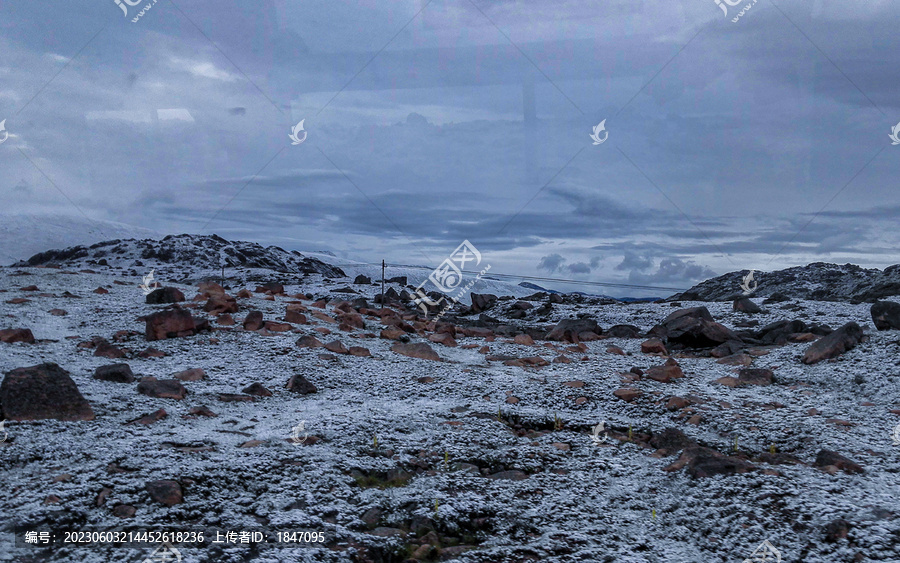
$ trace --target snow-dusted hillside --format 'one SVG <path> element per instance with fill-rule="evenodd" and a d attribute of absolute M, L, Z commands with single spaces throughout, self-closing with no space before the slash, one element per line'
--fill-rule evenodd
<path fill-rule="evenodd" d="M 132 238 L 150 239 L 159 238 L 165 235 L 151 230 L 120 223 L 87 219 L 83 217 L 57 214 L 43 214 L 19 215 L 0 214 L 0 264 L 7 265 L 20 260 L 24 260 L 40 252 L 56 248 L 65 248 L 77 245 L 88 245 L 106 240 Z"/>
<path fill-rule="evenodd" d="M 819 262 L 772 272 L 754 272 L 754 280 L 748 285 L 752 289 L 754 283 L 758 284 L 757 289 L 751 294 L 755 297 L 768 297 L 778 292 L 788 298 L 830 301 L 869 301 L 900 295 L 900 265 L 891 266 L 883 270 L 862 268 L 851 264 L 840 265 Z M 705 281 L 683 293 L 672 296 L 670 300 L 727 301 L 742 293 L 741 283 L 749 270 L 728 273 Z"/>

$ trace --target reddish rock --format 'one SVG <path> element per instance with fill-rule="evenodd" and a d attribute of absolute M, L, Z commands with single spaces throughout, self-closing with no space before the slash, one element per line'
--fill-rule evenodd
<path fill-rule="evenodd" d="M 146 304 L 170 304 L 185 301 L 185 296 L 181 291 L 173 287 L 164 287 L 155 290 L 148 294 L 146 296 L 145 300 Z"/>
<path fill-rule="evenodd" d="M 225 291 L 223 287 L 217 283 L 209 281 L 204 282 L 200 282 L 198 285 L 198 289 L 201 295 L 205 297 L 211 297 L 217 295 L 224 295 Z"/>
<path fill-rule="evenodd" d="M 155 358 L 164 357 L 168 354 L 157 349 L 152 347 L 148 347 L 137 355 L 142 358 L 148 358 L 153 357 Z"/>
<path fill-rule="evenodd" d="M 93 420 L 95 416 L 89 404 L 80 393 L 76 385 L 67 372 L 54 363 L 45 363 L 40 365 L 18 368 L 6 373 L 0 387 L 0 409 L 6 419 L 20 421 L 50 419 L 66 421 Z"/>
<path fill-rule="evenodd" d="M 25 298 L 13 298 L 15 299 L 7 300 L 6 303 L 9 304 L 20 304 L 29 303 L 30 301 L 29 299 Z"/>
<path fill-rule="evenodd" d="M 167 417 L 167 413 L 164 409 L 160 409 L 150 414 L 146 414 L 136 419 L 130 421 L 125 424 L 138 424 L 149 425 L 159 421 Z"/>
<path fill-rule="evenodd" d="M 243 389 L 242 392 L 249 395 L 263 397 L 269 397 L 273 395 L 273 393 L 260 383 L 255 382 Z"/>
<path fill-rule="evenodd" d="M 715 380 L 715 384 L 716 383 L 734 388 L 738 387 L 743 383 L 739 379 L 732 376 L 724 376 Z"/>
<path fill-rule="evenodd" d="M 251 298 L 252 294 L 248 289 L 244 288 L 244 289 L 239 290 L 236 295 L 236 298 L 240 299 L 244 299 Z"/>
<path fill-rule="evenodd" d="M 804 364 L 814 364 L 826 359 L 830 359 L 840 355 L 853 348 L 862 341 L 864 336 L 862 328 L 855 322 L 851 321 L 816 342 L 809 347 L 804 354 L 801 360 Z"/>
<path fill-rule="evenodd" d="M 662 366 L 655 366 L 646 371 L 646 377 L 647 377 L 656 381 L 669 383 L 675 379 L 685 377 L 678 363 L 673 358 L 669 358 Z"/>
<path fill-rule="evenodd" d="M 740 366 L 747 366 L 752 365 L 753 357 L 747 354 L 740 353 L 742 354 L 735 354 L 718 359 L 717 363 L 725 365 Z"/>
<path fill-rule="evenodd" d="M 296 324 L 308 324 L 307 318 L 301 311 L 305 310 L 305 308 L 300 309 L 303 306 L 293 305 L 288 305 L 286 311 L 284 319 L 288 322 Z"/>
<path fill-rule="evenodd" d="M 734 300 L 733 305 L 733 311 L 737 312 L 741 312 L 749 314 L 761 313 L 761 308 L 748 297 L 740 297 Z"/>
<path fill-rule="evenodd" d="M 23 291 L 39 291 L 38 287 L 35 285 L 28 285 L 30 286 L 21 287 L 20 290 Z"/>
<path fill-rule="evenodd" d="M 249 312 L 246 316 L 243 322 L 243 328 L 246 330 L 253 331 L 258 330 L 263 327 L 264 321 L 262 312 L 253 310 Z"/>
<path fill-rule="evenodd" d="M 187 310 L 179 308 L 173 308 L 157 312 L 144 318 L 145 322 L 145 336 L 146 340 L 151 341 L 190 335 L 195 333 L 198 328 L 196 321 Z"/>
<path fill-rule="evenodd" d="M 566 341 L 573 343 L 580 343 L 580 334 L 586 332 L 593 333 L 599 335 L 602 331 L 597 322 L 591 319 L 566 319 L 561 321 L 545 336 L 545 340 Z"/>
<path fill-rule="evenodd" d="M 457 343 L 455 339 L 448 333 L 439 333 L 435 334 L 429 335 L 428 339 L 432 342 L 439 343 L 449 347 L 456 347 Z"/>
<path fill-rule="evenodd" d="M 400 343 L 398 342 L 391 347 L 391 350 L 396 353 L 410 357 L 437 361 L 441 361 L 440 356 L 427 344 L 422 342 L 412 343 Z"/>
<path fill-rule="evenodd" d="M 136 509 L 134 506 L 121 504 L 115 506 L 112 510 L 113 515 L 119 518 L 132 518 L 136 513 Z"/>
<path fill-rule="evenodd" d="M 772 371 L 768 369 L 754 369 L 747 368 L 739 370 L 739 378 L 742 383 L 757 385 L 770 385 L 773 381 L 774 375 Z"/>
<path fill-rule="evenodd" d="M 224 326 L 232 326 L 236 324 L 233 318 L 230 314 L 225 313 L 218 316 L 216 320 L 217 324 Z"/>
<path fill-rule="evenodd" d="M 115 346 L 104 340 L 98 344 L 93 355 L 97 357 L 104 357 L 112 359 L 118 359 L 126 356 L 126 353 L 120 348 Z"/>
<path fill-rule="evenodd" d="M 122 383 L 131 383 L 136 379 L 129 365 L 124 363 L 107 365 L 96 368 L 93 377 L 96 379 L 113 382 Z"/>
<path fill-rule="evenodd" d="M 895 329 L 900 329 L 900 303 L 888 301 L 878 301 L 871 306 L 870 313 L 874 324 L 877 330 L 881 331 Z"/>
<path fill-rule="evenodd" d="M 514 343 L 522 345 L 534 345 L 534 340 L 530 335 L 526 334 L 519 334 L 514 337 Z"/>
<path fill-rule="evenodd" d="M 234 313 L 238 312 L 238 305 L 235 298 L 228 296 L 224 294 L 214 294 L 208 299 L 204 306 L 204 311 L 214 315 L 218 315 L 226 313 Z"/>
<path fill-rule="evenodd" d="M 256 287 L 255 292 L 258 293 L 284 294 L 284 287 L 282 284 L 275 282 L 268 282 L 263 284 Z"/>
<path fill-rule="evenodd" d="M 193 368 L 187 370 L 181 371 L 173 374 L 172 377 L 179 380 L 184 381 L 198 381 L 204 379 L 206 375 L 204 370 L 201 368 Z"/>
<path fill-rule="evenodd" d="M 632 388 L 621 388 L 613 392 L 613 395 L 622 400 L 628 402 L 630 402 L 639 397 L 644 393 L 640 390 Z"/>
<path fill-rule="evenodd" d="M 108 294 L 109 292 L 108 290 L 102 287 L 98 287 L 98 288 L 92 291 L 96 294 Z"/>
<path fill-rule="evenodd" d="M 55 308 L 50 310 L 49 309 L 48 313 L 54 316 L 64 316 L 68 315 L 68 314 L 67 310 Z"/>
<path fill-rule="evenodd" d="M 648 354 L 655 354 L 668 355 L 668 352 L 665 347 L 663 343 L 659 339 L 655 338 L 650 338 L 641 344 L 641 352 Z"/>
<path fill-rule="evenodd" d="M 285 332 L 289 331 L 293 328 L 291 324 L 287 323 L 283 323 L 271 321 L 266 321 L 264 325 L 265 329 L 272 332 Z"/>
<path fill-rule="evenodd" d="M 564 364 L 572 363 L 572 360 L 566 356 L 560 355 L 553 359 L 551 363 L 566 363 Z"/>
<path fill-rule="evenodd" d="M 349 350 L 339 341 L 335 340 L 324 345 L 324 348 L 329 351 L 338 354 L 349 354 Z"/>
<path fill-rule="evenodd" d="M 728 475 L 746 473 L 755 469 L 754 465 L 741 459 L 727 456 L 708 448 L 695 445 L 689 445 L 676 462 L 664 469 L 668 471 L 673 471 L 687 466 L 687 470 L 692 478 L 702 478 L 717 475 Z"/>
<path fill-rule="evenodd" d="M 311 335 L 304 335 L 297 340 L 295 346 L 303 348 L 313 348 L 322 347 L 325 345 L 315 337 Z"/>
<path fill-rule="evenodd" d="M 367 348 L 358 346 L 351 346 L 349 349 L 349 354 L 354 356 L 365 357 L 371 357 L 371 353 Z"/>
<path fill-rule="evenodd" d="M 197 406 L 189 409 L 188 414 L 190 415 L 197 416 L 214 417 L 219 416 L 205 406 Z"/>
<path fill-rule="evenodd" d="M 623 356 L 627 355 L 626 354 L 620 347 L 612 345 L 612 346 L 607 347 L 606 352 Z"/>
<path fill-rule="evenodd" d="M 667 401 L 666 406 L 667 410 L 673 411 L 683 409 L 691 404 L 688 400 L 677 396 L 673 396 Z"/>
<path fill-rule="evenodd" d="M 177 481 L 171 480 L 158 480 L 147 482 L 145 486 L 152 499 L 157 502 L 170 507 L 183 502 L 183 494 L 181 486 Z"/>
<path fill-rule="evenodd" d="M 184 399 L 187 391 L 179 380 L 156 380 L 144 379 L 137 385 L 137 391 L 142 394 L 152 397 L 159 398 L 165 398 L 179 400 Z"/>
<path fill-rule="evenodd" d="M 20 329 L 8 329 L 0 330 L 0 342 L 9 343 L 23 342 L 28 343 L 34 343 L 35 339 L 30 329 Z"/>
<path fill-rule="evenodd" d="M 300 374 L 294 374 L 289 380 L 286 386 L 290 391 L 301 394 L 308 394 L 317 392 L 317 387 Z"/>
<path fill-rule="evenodd" d="M 388 328 L 381 331 L 380 337 L 385 339 L 398 340 L 406 334 L 404 331 L 394 328 Z"/>
<path fill-rule="evenodd" d="M 833 451 L 823 449 L 818 452 L 814 465 L 815 466 L 831 473 L 841 470 L 847 473 L 863 473 L 864 469 L 860 465 L 841 455 Z"/>

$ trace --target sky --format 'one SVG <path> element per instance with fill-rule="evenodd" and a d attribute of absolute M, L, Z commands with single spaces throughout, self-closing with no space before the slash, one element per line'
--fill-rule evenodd
<path fill-rule="evenodd" d="M 0 6 L 0 131 L 0 202 L 6 214 L 61 214 L 124 223 L 164 233 L 201 233 L 308 251 L 326 250 L 351 259 L 436 267 L 467 239 L 496 273 L 682 289 L 715 275 L 746 269 L 768 271 L 819 261 L 883 268 L 898 262 L 900 149 L 889 137 L 900 118 L 900 5 L 883 0 L 850 3 L 827 0 L 750 0 L 736 7 L 710 0 L 674 2 L 595 1 L 373 0 L 149 0 L 132 8 L 125 0 L 73 0 L 64 4 L 7 1 Z M 559 282 L 552 287 L 613 295 L 670 294 L 666 291 L 578 286 Z M 302 119 L 305 141 L 292 145 L 291 131 Z M 589 137 L 601 121 L 600 145 Z"/>

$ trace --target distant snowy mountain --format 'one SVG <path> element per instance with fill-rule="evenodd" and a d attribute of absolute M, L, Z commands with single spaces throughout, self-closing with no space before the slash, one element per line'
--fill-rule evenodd
<path fill-rule="evenodd" d="M 756 290 L 752 292 L 752 297 L 768 297 L 778 292 L 788 298 L 826 301 L 870 301 L 900 295 L 900 265 L 891 266 L 883 270 L 862 268 L 851 264 L 841 265 L 818 262 L 771 272 L 754 272 L 754 280 L 747 285 L 751 290 L 756 283 Z M 680 294 L 673 295 L 669 300 L 719 301 L 732 299 L 743 293 L 741 285 L 749 270 L 728 273 L 705 281 Z"/>
<path fill-rule="evenodd" d="M 151 230 L 115 222 L 94 220 L 57 214 L 19 215 L 0 214 L 0 264 L 9 264 L 18 260 L 24 260 L 38 253 L 54 248 L 65 248 L 77 245 L 89 245 L 105 240 L 120 238 L 136 238 L 145 239 L 160 238 L 165 235 Z"/>

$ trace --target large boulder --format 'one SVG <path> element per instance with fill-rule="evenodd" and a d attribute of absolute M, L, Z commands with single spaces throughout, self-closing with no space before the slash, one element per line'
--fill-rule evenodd
<path fill-rule="evenodd" d="M 185 301 L 185 296 L 179 289 L 172 287 L 163 287 L 157 289 L 146 295 L 145 302 L 148 304 L 170 304 Z"/>
<path fill-rule="evenodd" d="M 368 277 L 364 275 L 360 274 L 361 275 L 357 275 L 353 282 L 353 284 L 371 284 L 371 278 Z"/>
<path fill-rule="evenodd" d="M 316 386 L 310 382 L 301 374 L 297 373 L 292 376 L 287 383 L 286 388 L 291 391 L 300 394 L 309 394 L 317 392 Z"/>
<path fill-rule="evenodd" d="M 191 316 L 190 312 L 180 308 L 173 308 L 164 310 L 145 317 L 145 336 L 146 340 L 151 341 L 192 335 L 199 331 L 202 327 L 202 322 L 199 326 L 197 320 Z"/>
<path fill-rule="evenodd" d="M 131 383 L 136 379 L 130 367 L 127 363 L 117 363 L 96 368 L 93 377 L 99 380 L 122 383 Z"/>
<path fill-rule="evenodd" d="M 243 327 L 245 330 L 252 331 L 258 330 L 262 328 L 264 324 L 263 315 L 264 314 L 260 311 L 255 310 L 248 312 L 243 322 Z"/>
<path fill-rule="evenodd" d="M 170 380 L 161 380 L 145 379 L 138 384 L 137 391 L 142 394 L 156 398 L 165 398 L 179 400 L 184 399 L 187 391 L 180 381 L 174 379 Z"/>
<path fill-rule="evenodd" d="M 761 308 L 748 297 L 744 296 L 734 300 L 733 305 L 733 311 L 742 312 L 749 314 L 761 313 Z"/>
<path fill-rule="evenodd" d="M 398 342 L 391 347 L 391 350 L 396 353 L 410 357 L 437 361 L 441 361 L 440 356 L 427 344 L 422 342 L 412 343 L 402 343 Z"/>
<path fill-rule="evenodd" d="M 878 301 L 872 305 L 870 311 L 875 327 L 880 331 L 894 329 L 900 329 L 900 303 L 885 301 Z"/>
<path fill-rule="evenodd" d="M 471 311 L 474 313 L 480 313 L 488 310 L 494 306 L 498 300 L 498 296 L 491 294 L 479 294 L 472 292 L 471 294 Z"/>
<path fill-rule="evenodd" d="M 5 419 L 21 421 L 30 420 L 55 419 L 64 421 L 93 420 L 95 416 L 91 407 L 81 394 L 68 372 L 54 363 L 45 363 L 33 366 L 17 368 L 6 373 L 0 387 L 0 408 Z"/>
<path fill-rule="evenodd" d="M 9 343 L 23 342 L 31 344 L 35 342 L 35 339 L 31 330 L 29 329 L 4 329 L 0 331 L 0 342 Z"/>
<path fill-rule="evenodd" d="M 802 320 L 792 320 L 794 321 L 781 320 L 769 324 L 761 328 L 754 336 L 765 344 L 783 345 L 788 343 L 791 335 L 793 334 L 809 332 L 809 327 Z"/>
<path fill-rule="evenodd" d="M 814 364 L 826 359 L 830 359 L 838 356 L 848 351 L 853 348 L 862 341 L 864 334 L 862 328 L 855 322 L 851 321 L 837 329 L 829 335 L 822 338 L 811 345 L 806 351 L 801 360 L 804 364 Z"/>
<path fill-rule="evenodd" d="M 562 341 L 566 341 L 574 343 L 579 343 L 582 339 L 579 335 L 583 333 L 591 333 L 597 335 L 602 334 L 602 330 L 594 319 L 564 319 L 557 324 L 544 338 L 547 340 Z"/>
<path fill-rule="evenodd" d="M 729 341 L 740 341 L 739 335 L 715 321 L 706 307 L 695 307 L 676 311 L 669 315 L 662 323 L 651 330 L 651 335 L 664 339 L 669 344 L 678 344 L 685 347 L 694 348 L 711 348 Z"/>
<path fill-rule="evenodd" d="M 238 312 L 238 305 L 236 299 L 223 293 L 211 295 L 204 306 L 204 311 L 216 315 L 227 313 L 234 313 Z"/>

